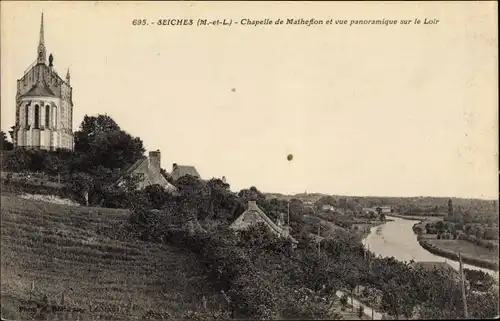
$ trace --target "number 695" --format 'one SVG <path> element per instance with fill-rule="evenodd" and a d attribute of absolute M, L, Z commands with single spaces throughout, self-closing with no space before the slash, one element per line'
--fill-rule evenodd
<path fill-rule="evenodd" d="M 132 22 L 133 25 L 145 25 L 147 24 L 147 20 L 145 19 L 134 19 Z"/>

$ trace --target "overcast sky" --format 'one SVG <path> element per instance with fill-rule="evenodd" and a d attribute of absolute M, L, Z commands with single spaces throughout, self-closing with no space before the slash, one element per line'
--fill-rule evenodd
<path fill-rule="evenodd" d="M 128 132 L 141 138 L 148 150 L 161 149 L 163 166 L 170 171 L 172 163 L 195 165 L 204 178 L 226 176 L 234 191 L 254 185 L 263 192 L 294 193 L 308 191 L 339 195 L 498 197 L 497 3 L 332 3 L 183 3 L 161 2 L 157 3 L 11 2 L 1 1 L 1 129 L 6 132 L 14 124 L 16 81 L 36 58 L 41 11 L 44 13 L 46 54 L 53 53 L 55 69 L 63 76 L 70 67 L 74 97 L 74 127 L 75 131 L 84 115 L 109 114 Z M 438 25 L 382 26 L 242 26 L 198 28 L 194 26 L 132 26 L 132 19 L 193 18 L 201 17 L 234 19 L 296 18 L 337 19 L 393 19 L 438 18 Z M 285 157 L 290 153 L 295 157 L 290 163 Z"/>

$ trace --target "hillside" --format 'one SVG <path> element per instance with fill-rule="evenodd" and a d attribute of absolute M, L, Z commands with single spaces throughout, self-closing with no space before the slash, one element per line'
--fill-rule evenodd
<path fill-rule="evenodd" d="M 210 296 L 209 287 L 205 281 L 204 271 L 194 257 L 188 252 L 169 246 L 138 241 L 126 232 L 125 225 L 128 215 L 128 211 L 99 208 L 73 207 L 23 199 L 13 196 L 1 195 L 1 282 L 2 316 L 12 320 L 28 320 L 27 316 L 18 310 L 35 305 L 46 295 L 49 303 L 70 308 L 81 308 L 80 316 L 111 320 L 128 319 L 145 320 L 147 315 L 171 315 L 178 318 L 188 310 L 198 311 L 202 295 Z M 48 319 L 57 319 L 52 316 Z"/>

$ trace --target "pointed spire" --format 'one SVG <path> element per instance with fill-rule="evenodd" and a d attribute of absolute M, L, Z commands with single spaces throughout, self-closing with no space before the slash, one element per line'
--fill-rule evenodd
<path fill-rule="evenodd" d="M 45 65 L 46 59 L 46 51 L 44 43 L 44 28 L 43 13 L 42 11 L 41 17 L 40 32 L 38 49 L 37 62 L 40 63 L 44 63 Z"/>
<path fill-rule="evenodd" d="M 41 19 L 40 32 L 39 41 L 39 45 L 44 45 L 44 28 L 43 11 L 41 14 Z"/>
<path fill-rule="evenodd" d="M 69 85 L 70 81 L 70 70 L 68 67 L 66 75 L 66 80 Z"/>

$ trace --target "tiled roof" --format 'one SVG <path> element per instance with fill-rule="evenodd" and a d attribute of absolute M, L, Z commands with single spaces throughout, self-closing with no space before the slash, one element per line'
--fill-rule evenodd
<path fill-rule="evenodd" d="M 200 178 L 199 174 L 194 166 L 178 165 L 177 165 L 173 171 L 172 170 L 171 176 L 173 180 L 177 180 L 182 177 L 188 175 L 194 176 L 195 177 Z"/>
<path fill-rule="evenodd" d="M 239 229 L 239 228 L 242 224 L 245 216 L 251 212 L 255 213 L 256 214 L 261 217 L 264 221 L 273 231 L 279 235 L 283 235 L 283 229 L 274 223 L 260 208 L 256 203 L 251 201 L 252 202 L 249 202 L 247 210 L 242 214 L 231 224 L 230 228 Z M 291 235 L 287 236 L 293 241 L 291 242 L 297 243 L 297 242 Z"/>
<path fill-rule="evenodd" d="M 24 97 L 39 96 L 46 97 L 54 97 L 56 96 L 52 90 L 48 87 L 46 83 L 42 83 L 38 82 L 25 94 L 21 96 Z"/>
<path fill-rule="evenodd" d="M 146 160 L 147 160 L 147 157 L 145 156 L 143 156 L 139 159 L 127 169 L 124 172 L 123 176 L 125 176 L 129 175 L 138 167 Z"/>

